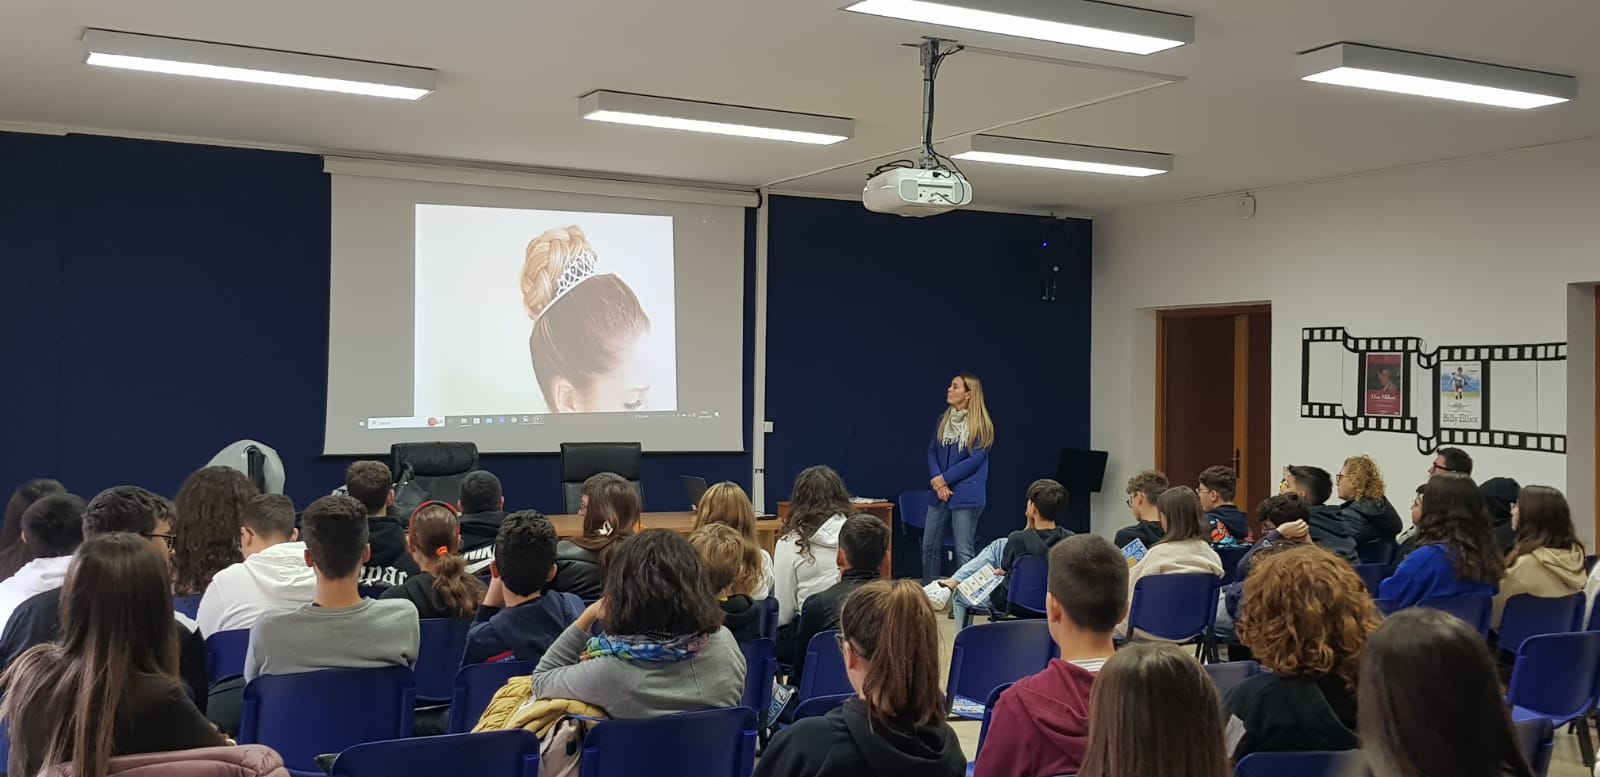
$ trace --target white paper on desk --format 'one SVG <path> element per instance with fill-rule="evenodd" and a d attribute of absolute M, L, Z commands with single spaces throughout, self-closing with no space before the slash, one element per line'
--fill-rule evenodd
<path fill-rule="evenodd" d="M 979 604 L 986 602 L 990 594 L 1002 582 L 1003 578 L 991 564 L 986 566 L 959 584 L 956 589 L 967 601 Z"/>
<path fill-rule="evenodd" d="M 851 497 L 849 501 L 853 504 L 871 504 L 885 501 L 878 498 L 861 497 Z"/>

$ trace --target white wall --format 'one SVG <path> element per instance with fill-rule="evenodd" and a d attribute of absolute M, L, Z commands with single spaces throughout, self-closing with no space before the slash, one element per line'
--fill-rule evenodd
<path fill-rule="evenodd" d="M 1411 435 L 1370 432 L 1347 437 L 1338 421 L 1300 418 L 1300 336 L 1302 327 L 1343 325 L 1356 337 L 1417 336 L 1431 348 L 1443 344 L 1511 344 L 1566 341 L 1572 325 L 1569 370 L 1568 444 L 1575 456 L 1470 447 L 1479 478 L 1505 474 L 1525 484 L 1549 484 L 1568 490 L 1580 534 L 1592 541 L 1594 415 L 1593 291 L 1569 290 L 1568 284 L 1600 282 L 1600 139 L 1258 192 L 1256 217 L 1242 221 L 1234 196 L 1130 210 L 1096 219 L 1092 352 L 1091 444 L 1110 453 L 1105 490 L 1092 504 L 1094 530 L 1105 535 L 1129 521 L 1121 488 L 1127 477 L 1154 462 L 1155 313 L 1158 308 L 1266 301 L 1273 304 L 1272 462 L 1315 464 L 1336 472 L 1344 456 L 1365 452 L 1378 459 L 1393 499 L 1404 510 L 1414 487 L 1425 480 L 1428 462 Z M 1413 414 L 1431 415 L 1431 405 L 1421 405 Z"/>

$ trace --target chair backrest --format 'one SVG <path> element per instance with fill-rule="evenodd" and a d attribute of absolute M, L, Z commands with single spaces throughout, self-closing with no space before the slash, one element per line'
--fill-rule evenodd
<path fill-rule="evenodd" d="M 925 527 L 926 515 L 933 498 L 933 492 L 929 489 L 915 489 L 902 492 L 897 498 L 897 514 L 903 524 L 921 530 Z"/>
<path fill-rule="evenodd" d="M 958 696 L 973 700 L 988 699 L 994 688 L 1041 671 L 1050 661 L 1052 643 L 1046 620 L 1031 619 L 994 622 L 967 627 L 957 633 L 953 645 L 947 685 L 947 707 Z"/>
<path fill-rule="evenodd" d="M 415 669 L 416 683 L 416 698 L 420 701 L 432 703 L 445 703 L 451 699 L 455 676 L 461 665 L 470 621 L 442 618 L 430 618 L 420 620 L 420 640 Z"/>
<path fill-rule="evenodd" d="M 797 721 L 805 718 L 822 716 L 841 706 L 844 702 L 858 695 L 854 693 L 846 693 L 812 697 L 797 705 L 793 714 L 792 720 Z"/>
<path fill-rule="evenodd" d="M 239 629 L 214 633 L 205 639 L 207 659 L 208 680 L 213 683 L 223 678 L 243 675 L 250 635 L 250 629 Z"/>
<path fill-rule="evenodd" d="M 1008 603 L 1010 608 L 1019 608 L 1042 615 L 1045 613 L 1045 597 L 1048 590 L 1048 560 L 1047 556 L 1024 555 L 1016 559 L 1010 572 L 1006 578 Z"/>
<path fill-rule="evenodd" d="M 1388 564 L 1374 563 L 1362 563 L 1356 565 L 1354 569 L 1362 580 L 1371 596 L 1377 598 L 1382 581 L 1390 575 L 1392 570 Z"/>
<path fill-rule="evenodd" d="M 297 771 L 317 771 L 316 757 L 321 754 L 341 752 L 351 746 L 367 742 L 408 737 L 412 734 L 414 706 L 414 676 L 410 667 L 396 666 L 370 669 L 338 669 L 296 674 L 259 676 L 244 688 L 241 710 L 240 744 L 265 744 L 280 752 L 287 767 Z"/>
<path fill-rule="evenodd" d="M 1530 637 L 1522 642 L 1513 669 L 1506 699 L 1508 703 L 1560 723 L 1581 715 L 1589 709 L 1595 697 L 1597 684 L 1600 679 L 1600 632 L 1574 632 Z"/>
<path fill-rule="evenodd" d="M 843 658 L 836 640 L 838 630 L 828 630 L 814 635 L 807 645 L 803 676 L 795 698 L 797 703 L 813 697 L 854 692 L 845 670 Z"/>
<path fill-rule="evenodd" d="M 1484 596 L 1458 596 L 1423 599 L 1414 606 L 1440 610 L 1456 616 L 1478 631 L 1482 635 L 1487 637 L 1489 631 L 1492 612 L 1492 597 Z"/>
<path fill-rule="evenodd" d="M 990 727 L 994 708 L 1002 694 L 1014 684 L 1009 682 L 995 687 L 985 701 L 985 710 L 981 720 L 979 736 L 973 759 L 974 764 L 981 753 L 982 747 Z"/>
<path fill-rule="evenodd" d="M 1262 674 L 1262 669 L 1258 662 L 1251 660 L 1237 661 L 1205 664 L 1204 668 L 1217 688 L 1219 695 L 1225 695 L 1228 691 L 1249 679 Z"/>
<path fill-rule="evenodd" d="M 1392 541 L 1380 541 L 1358 544 L 1355 550 L 1360 563 L 1365 564 L 1371 563 L 1380 564 L 1388 568 L 1393 568 L 1395 558 L 1398 554 L 1398 545 Z"/>
<path fill-rule="evenodd" d="M 1548 774 L 1553 748 L 1554 727 L 1550 720 L 1545 718 L 1536 718 L 1531 720 L 1514 721 L 1513 725 L 1516 732 L 1519 746 L 1535 777 L 1544 777 Z"/>
<path fill-rule="evenodd" d="M 560 443 L 561 471 L 561 481 L 566 514 L 576 513 L 581 503 L 581 487 L 584 481 L 597 474 L 608 472 L 616 474 L 631 482 L 639 492 L 642 504 L 641 468 L 642 448 L 640 443 L 613 443 L 605 442 L 567 443 Z"/>
<path fill-rule="evenodd" d="M 204 594 L 193 594 L 193 595 L 173 597 L 174 610 L 181 613 L 193 620 L 197 615 L 198 607 L 203 595 Z"/>
<path fill-rule="evenodd" d="M 740 647 L 745 659 L 747 669 L 744 695 L 741 704 L 757 712 L 758 716 L 765 713 L 771 702 L 773 682 L 777 673 L 778 663 L 775 650 L 775 641 L 767 637 L 740 643 Z"/>
<path fill-rule="evenodd" d="M 1215 548 L 1222 566 L 1224 574 L 1221 579 L 1223 585 L 1238 581 L 1237 570 L 1240 561 L 1251 549 L 1247 546 L 1225 547 Z"/>
<path fill-rule="evenodd" d="M 1284 777 L 1289 774 L 1295 777 L 1341 777 L 1355 773 L 1361 762 L 1360 750 L 1351 750 L 1340 752 L 1314 751 L 1300 752 L 1258 752 L 1250 754 L 1239 760 L 1234 769 L 1235 777 Z"/>
<path fill-rule="evenodd" d="M 1516 653 L 1525 639 L 1533 636 L 1574 631 L 1580 627 L 1586 602 L 1585 593 L 1580 592 L 1564 597 L 1540 597 L 1529 594 L 1514 595 L 1506 602 L 1500 625 L 1497 645 L 1501 650 Z"/>
<path fill-rule="evenodd" d="M 383 741 L 357 745 L 342 752 L 334 762 L 331 773 L 335 777 L 434 777 L 438 775 L 470 775 L 474 777 L 538 777 L 540 740 L 533 732 L 523 729 L 513 729 L 468 734 L 458 734 Z"/>
<path fill-rule="evenodd" d="M 599 723 L 586 737 L 579 771 L 580 777 L 635 777 L 646 774 L 656 777 L 748 777 L 753 770 L 756 739 L 756 717 L 754 711 L 743 707 L 681 713 L 644 720 L 612 720 Z"/>
<path fill-rule="evenodd" d="M 451 699 L 447 731 L 452 734 L 468 732 L 474 727 L 496 692 L 511 678 L 530 674 L 534 666 L 528 661 L 514 660 L 483 664 L 471 664 L 460 668 L 455 675 Z"/>
<path fill-rule="evenodd" d="M 773 594 L 765 599 L 757 605 L 762 608 L 760 614 L 760 634 L 764 638 L 776 640 L 778 627 L 779 600 Z"/>
<path fill-rule="evenodd" d="M 1145 575 L 1136 583 L 1129 614 L 1130 633 L 1136 629 L 1166 640 L 1185 641 L 1200 639 L 1209 634 L 1215 622 L 1220 577 L 1205 573 Z"/>

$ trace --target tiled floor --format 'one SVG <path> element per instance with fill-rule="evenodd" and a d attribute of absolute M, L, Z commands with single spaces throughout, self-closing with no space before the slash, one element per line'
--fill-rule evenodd
<path fill-rule="evenodd" d="M 1550 777 L 1590 777 L 1590 773 L 1582 764 L 1575 735 L 1562 731 L 1557 733 L 1551 767 L 1549 773 Z M 976 721 L 958 721 L 950 723 L 960 739 L 963 751 L 970 760 L 977 751 L 980 723 Z M 955 621 L 947 618 L 940 618 L 941 673 L 947 672 L 955 633 L 958 629 Z M 941 688 L 945 677 L 941 676 Z"/>

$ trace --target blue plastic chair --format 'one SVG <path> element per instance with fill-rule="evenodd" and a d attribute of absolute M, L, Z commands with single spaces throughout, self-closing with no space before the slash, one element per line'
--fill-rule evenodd
<path fill-rule="evenodd" d="M 266 675 L 251 681 L 243 691 L 239 743 L 244 744 L 264 744 L 278 751 L 291 774 L 318 777 L 325 774 L 314 761 L 319 754 L 339 753 L 354 745 L 384 740 L 408 738 L 412 735 L 414 708 L 414 674 L 409 667 L 395 666 L 369 669 L 338 669 L 287 675 Z"/>
<path fill-rule="evenodd" d="M 468 734 L 462 734 L 382 741 L 354 746 L 341 753 L 334 763 L 331 772 L 334 777 L 435 777 L 439 775 L 470 775 L 474 777 L 538 777 L 540 741 L 532 731 L 514 729 Z"/>
<path fill-rule="evenodd" d="M 1260 752 L 1252 753 L 1239 760 L 1234 769 L 1235 777 L 1328 777 L 1341 777 L 1356 773 L 1361 763 L 1360 750 L 1351 750 L 1341 752 L 1319 751 L 1295 752 Z"/>
<path fill-rule="evenodd" d="M 474 664 L 461 667 L 455 676 L 451 698 L 447 730 L 450 734 L 467 733 L 474 727 L 496 692 L 512 677 L 530 675 L 533 668 L 531 662 L 513 660 L 494 663 Z"/>
<path fill-rule="evenodd" d="M 897 510 L 903 526 L 914 528 L 921 532 L 926 531 L 926 519 L 927 513 L 934 500 L 934 492 L 930 489 L 916 489 L 903 492 L 897 497 Z M 954 549 L 954 538 L 952 533 L 943 539 L 941 559 L 951 555 Z M 922 577 L 930 579 L 943 576 L 943 569 L 936 570 L 922 570 Z M 921 558 L 920 542 L 916 547 L 917 558 Z"/>
<path fill-rule="evenodd" d="M 957 699 L 970 703 L 988 699 L 996 686 L 1010 683 L 1043 670 L 1050 660 L 1052 643 L 1046 620 L 1003 621 L 966 627 L 957 633 L 953 645 L 947 686 L 946 705 L 953 709 Z M 983 713 L 961 712 L 953 713 L 966 719 L 981 719 Z"/>
<path fill-rule="evenodd" d="M 1382 581 L 1391 575 L 1392 571 L 1390 565 L 1375 563 L 1362 563 L 1356 565 L 1354 569 L 1363 581 L 1370 595 L 1376 599 L 1378 595 Z"/>
<path fill-rule="evenodd" d="M 793 722 L 812 717 L 820 717 L 841 706 L 845 702 L 858 695 L 854 693 L 847 693 L 813 697 L 797 705 L 792 717 Z"/>
<path fill-rule="evenodd" d="M 1447 612 L 1459 618 L 1475 629 L 1486 639 L 1490 629 L 1492 613 L 1492 598 L 1484 596 L 1459 596 L 1424 599 L 1414 605 Z"/>
<path fill-rule="evenodd" d="M 1586 600 L 1584 593 L 1580 592 L 1564 597 L 1539 597 L 1529 594 L 1520 594 L 1510 598 L 1504 607 L 1496 645 L 1503 651 L 1516 653 L 1525 640 L 1534 636 L 1576 631 L 1581 626 Z"/>
<path fill-rule="evenodd" d="M 579 770 L 580 777 L 636 777 L 647 774 L 653 777 L 748 777 L 753 771 L 757 733 L 755 711 L 742 707 L 681 713 L 651 719 L 603 721 L 594 727 L 585 739 Z"/>
<path fill-rule="evenodd" d="M 1594 764 L 1594 750 L 1586 722 L 1582 720 L 1593 707 L 1600 683 L 1600 632 L 1574 632 L 1530 637 L 1522 643 L 1514 665 L 1506 700 L 1511 707 L 1514 722 L 1544 718 L 1559 727 L 1577 719 L 1581 724 L 1576 726 L 1583 762 L 1588 765 Z"/>
<path fill-rule="evenodd" d="M 740 643 L 747 667 L 744 695 L 741 704 L 757 712 L 758 718 L 765 714 L 771 703 L 773 683 L 777 673 L 778 663 L 775 651 L 775 643 L 772 639 L 763 638 Z"/>
<path fill-rule="evenodd" d="M 1392 569 L 1395 564 L 1399 549 L 1398 544 L 1391 541 L 1362 543 L 1356 547 L 1357 556 L 1360 564 L 1380 564 L 1387 568 Z"/>
<path fill-rule="evenodd" d="M 985 700 L 984 711 L 981 721 L 978 740 L 975 750 L 973 760 L 968 764 L 967 773 L 970 777 L 974 772 L 990 727 L 994 708 L 1002 694 L 1014 684 L 1009 682 L 996 686 Z"/>
<path fill-rule="evenodd" d="M 1228 547 L 1215 548 L 1215 552 L 1218 554 L 1224 573 L 1221 579 L 1221 584 L 1226 585 L 1238 580 L 1237 569 L 1240 561 L 1250 550 L 1250 546 L 1234 546 Z"/>
<path fill-rule="evenodd" d="M 807 645 L 803 676 L 795 697 L 796 704 L 817 696 L 835 695 L 855 692 L 845 671 L 843 658 L 836 639 L 839 632 L 835 629 L 815 634 Z"/>
<path fill-rule="evenodd" d="M 207 659 L 208 680 L 212 683 L 224 678 L 243 675 L 249 643 L 250 629 L 239 629 L 214 633 L 205 639 Z"/>
<path fill-rule="evenodd" d="M 441 704 L 449 702 L 452 696 L 455 675 L 461 664 L 466 644 L 467 632 L 472 622 L 447 618 L 420 620 L 420 640 L 415 670 L 416 682 L 416 700 L 429 704 Z"/>
<path fill-rule="evenodd" d="M 196 618 L 199 604 L 203 594 L 193 594 L 193 595 L 174 597 L 173 603 L 175 611 L 179 612 L 191 619 Z"/>
<path fill-rule="evenodd" d="M 1136 583 L 1129 611 L 1129 639 L 1137 639 L 1140 632 L 1180 644 L 1197 643 L 1201 652 L 1209 652 L 1216 615 L 1221 577 L 1204 573 L 1184 573 L 1180 574 L 1161 574 L 1143 577 Z"/>
<path fill-rule="evenodd" d="M 1020 610 L 1042 617 L 1046 614 L 1045 598 L 1048 591 L 1048 556 L 1025 555 L 1016 558 L 1007 577 L 1007 596 L 1009 609 L 1013 612 Z"/>
<path fill-rule="evenodd" d="M 778 625 L 779 600 L 775 596 L 770 596 L 757 605 L 762 608 L 760 614 L 760 633 L 763 638 L 776 640 Z"/>
<path fill-rule="evenodd" d="M 1547 777 L 1553 750 L 1554 727 L 1548 719 L 1535 719 L 1514 722 L 1514 726 L 1519 746 L 1535 777 Z"/>
<path fill-rule="evenodd" d="M 1216 687 L 1220 696 L 1224 696 L 1233 688 L 1252 678 L 1262 674 L 1262 669 L 1259 663 L 1253 660 L 1205 664 L 1204 668 Z"/>

